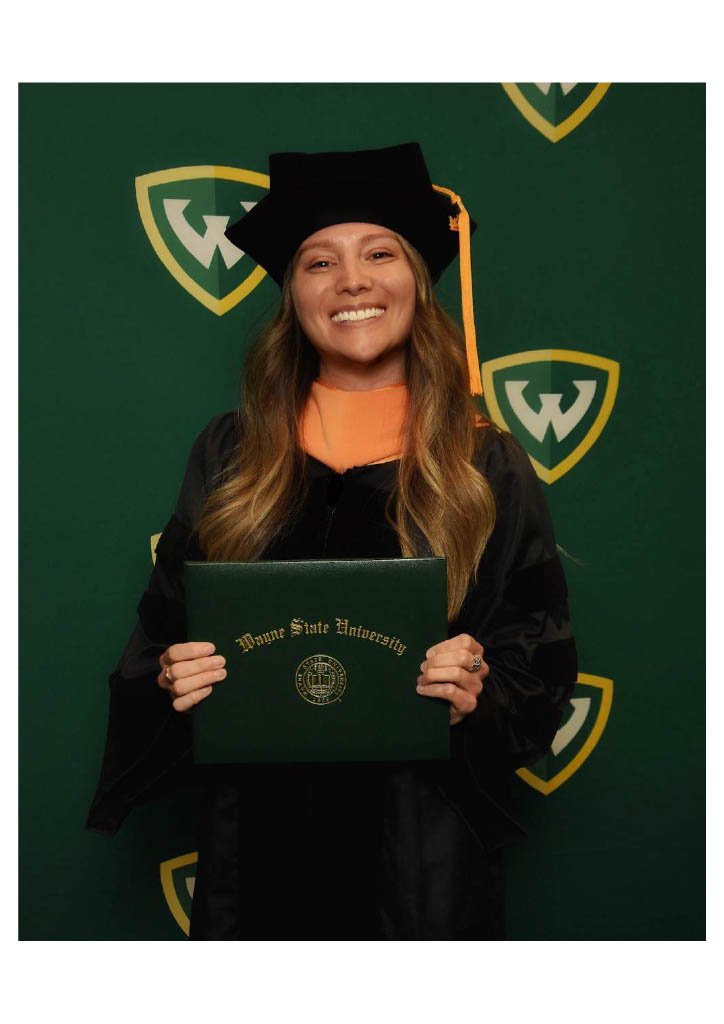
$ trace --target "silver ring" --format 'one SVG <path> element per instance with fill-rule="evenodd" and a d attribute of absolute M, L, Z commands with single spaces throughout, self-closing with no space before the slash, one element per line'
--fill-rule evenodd
<path fill-rule="evenodd" d="M 482 664 L 482 657 L 476 653 L 473 657 L 472 667 L 470 671 L 474 672 L 479 670 Z"/>
<path fill-rule="evenodd" d="M 168 666 L 165 670 L 165 675 L 168 682 L 172 683 L 173 681 L 169 673 L 169 669 Z"/>

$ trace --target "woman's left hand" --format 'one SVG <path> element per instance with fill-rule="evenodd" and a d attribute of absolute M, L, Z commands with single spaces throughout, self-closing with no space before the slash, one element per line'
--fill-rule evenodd
<path fill-rule="evenodd" d="M 478 698 L 483 688 L 483 679 L 489 674 L 489 668 L 483 659 L 484 647 L 468 634 L 460 634 L 430 648 L 426 653 L 426 659 L 421 665 L 422 674 L 417 677 L 417 690 L 421 695 L 444 698 L 450 702 L 450 724 L 457 724 L 468 714 L 475 710 Z"/>

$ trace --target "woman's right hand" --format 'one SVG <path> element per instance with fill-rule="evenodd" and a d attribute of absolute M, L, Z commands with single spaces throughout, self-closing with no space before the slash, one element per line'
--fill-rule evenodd
<path fill-rule="evenodd" d="M 189 642 L 171 645 L 159 658 L 161 669 L 157 678 L 158 686 L 168 691 L 173 700 L 173 706 L 176 711 L 187 711 L 211 693 L 213 684 L 226 677 L 224 656 L 215 655 L 215 646 L 209 642 Z"/>

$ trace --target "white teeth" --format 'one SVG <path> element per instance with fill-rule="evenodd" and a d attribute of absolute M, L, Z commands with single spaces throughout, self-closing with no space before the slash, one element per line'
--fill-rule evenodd
<path fill-rule="evenodd" d="M 382 308 L 370 308 L 362 310 L 343 311 L 332 316 L 332 320 L 337 323 L 367 319 L 381 316 L 386 311 Z"/>

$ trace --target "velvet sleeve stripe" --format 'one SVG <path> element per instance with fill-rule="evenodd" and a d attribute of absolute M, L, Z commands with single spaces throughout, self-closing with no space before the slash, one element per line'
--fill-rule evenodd
<path fill-rule="evenodd" d="M 540 644 L 536 647 L 533 657 L 531 667 L 532 672 L 546 683 L 552 685 L 556 684 L 567 683 L 568 695 L 572 692 L 578 669 L 576 646 L 571 636 L 557 640 Z"/>
<path fill-rule="evenodd" d="M 172 514 L 163 531 L 156 547 L 156 561 L 162 563 L 163 567 L 172 573 L 178 574 L 182 572 L 184 559 L 191 532 L 189 528 L 174 514 Z"/>
<path fill-rule="evenodd" d="M 173 643 L 184 642 L 186 633 L 185 607 L 183 603 L 158 593 L 147 590 L 143 595 L 138 606 L 138 614 L 145 633 L 150 641 L 167 646 Z"/>
<path fill-rule="evenodd" d="M 547 560 L 531 565 L 516 572 L 512 575 L 505 594 L 506 603 L 514 605 L 523 611 L 534 611 L 540 609 L 546 609 L 552 612 L 566 610 L 568 593 L 564 572 L 557 555 Z"/>

